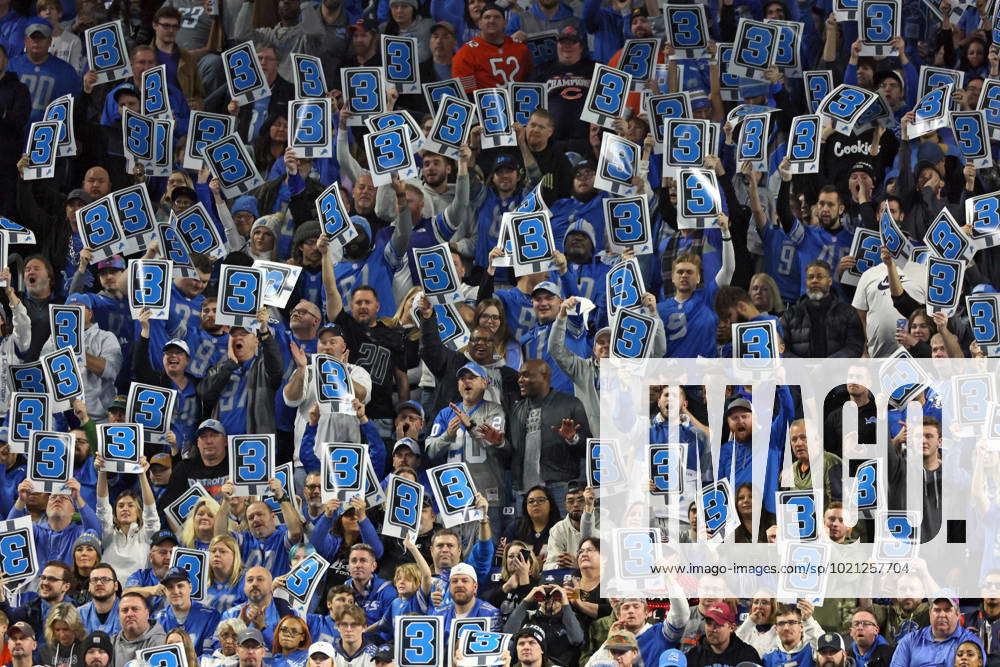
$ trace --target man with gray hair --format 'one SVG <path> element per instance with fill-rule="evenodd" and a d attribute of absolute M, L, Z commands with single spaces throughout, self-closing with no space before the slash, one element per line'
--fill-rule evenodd
<path fill-rule="evenodd" d="M 787 309 L 779 320 L 785 331 L 785 355 L 812 358 L 860 357 L 864 349 L 864 334 L 859 317 L 854 309 L 831 292 L 833 277 L 830 265 L 822 260 L 813 260 L 807 266 L 805 272 L 806 293 Z"/>

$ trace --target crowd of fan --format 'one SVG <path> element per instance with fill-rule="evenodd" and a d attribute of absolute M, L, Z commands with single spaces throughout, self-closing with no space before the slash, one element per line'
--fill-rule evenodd
<path fill-rule="evenodd" d="M 586 439 L 599 432 L 599 367 L 610 346 L 604 278 L 618 257 L 604 253 L 603 193 L 593 185 L 604 128 L 579 120 L 596 62 L 616 64 L 625 38 L 666 37 L 657 3 L 541 0 L 502 7 L 479 0 L 384 0 L 366 5 L 338 0 L 0 1 L 0 214 L 34 231 L 37 245 L 12 247 L 22 258 L 5 288 L 0 365 L 31 361 L 53 348 L 47 305 L 73 302 L 85 306 L 85 396 L 56 421 L 76 439 L 72 494 L 39 494 L 25 478 L 25 459 L 0 442 L 0 510 L 9 518 L 31 515 L 41 575 L 0 605 L 4 665 L 126 665 L 139 649 L 182 641 L 190 667 L 393 664 L 394 619 L 408 613 L 455 618 L 486 617 L 492 629 L 514 634 L 506 662 L 524 665 L 842 665 L 909 667 L 1000 663 L 1000 571 L 985 570 L 982 599 L 933 598 L 904 576 L 895 600 L 841 599 L 779 605 L 770 591 L 746 601 L 711 595 L 705 582 L 698 600 L 607 599 L 600 594 L 599 502 L 581 481 Z M 965 78 L 955 97 L 961 109 L 975 109 L 985 77 L 999 74 L 986 1 L 976 0 L 953 26 L 948 0 L 936 7 L 905 1 L 898 58 L 859 57 L 856 25 L 835 19 L 829 3 L 715 0 L 707 3 L 713 43 L 732 41 L 739 17 L 801 21 L 803 66 L 882 94 L 899 125 L 848 135 L 825 132 L 819 175 L 792 176 L 782 158 L 789 121 L 808 111 L 801 80 L 769 69 L 764 81 L 742 80 L 739 101 L 776 107 L 766 171 L 734 164 L 731 125 L 719 155 L 706 161 L 718 176 L 726 215 L 706 230 L 677 229 L 675 182 L 662 176 L 647 120 L 635 100 L 615 131 L 645 147 L 636 183 L 653 211 L 654 252 L 639 257 L 647 290 L 641 305 L 661 318 L 661 357 L 731 355 L 730 324 L 776 318 L 785 356 L 886 357 L 902 346 L 916 357 L 982 356 L 962 306 L 953 318 L 924 311 L 925 277 L 915 261 L 899 270 L 888 253 L 853 286 L 840 283 L 856 227 L 872 228 L 885 208 L 917 246 L 942 207 L 964 220 L 965 198 L 998 189 L 1000 170 L 963 167 L 950 130 L 908 139 L 920 66 L 959 67 Z M 345 111 L 337 115 L 336 157 L 308 160 L 287 148 L 292 52 L 320 57 L 338 110 L 342 68 L 381 65 L 379 34 L 417 37 L 422 82 L 458 78 L 466 92 L 525 80 L 545 83 L 547 106 L 516 131 L 517 149 L 482 149 L 476 129 L 457 160 L 423 152 L 419 179 L 375 188 Z M 197 278 L 175 278 L 169 319 L 131 318 L 125 298 L 127 257 L 94 262 L 77 229 L 77 209 L 143 179 L 163 220 L 201 201 L 213 217 L 230 253 L 218 263 L 196 255 Z M 125 168 L 120 109 L 138 110 L 142 72 L 165 63 L 180 166 L 189 109 L 233 114 L 266 182 L 251 194 L 227 201 L 207 170 L 153 179 Z M 322 500 L 318 444 L 366 442 L 379 478 L 394 473 L 427 485 L 426 468 L 444 461 L 466 462 L 485 518 L 454 529 L 440 528 L 429 488 L 415 542 L 380 535 L 383 508 Z M 134 380 L 178 390 L 169 446 L 146 449 L 140 475 L 99 473 L 95 423 L 124 421 L 126 392 Z M 218 267 L 258 259 L 287 262 L 303 269 L 286 308 L 262 310 L 260 334 L 215 323 Z M 500 218 L 538 186 L 553 218 L 556 271 L 519 276 L 494 266 Z M 472 337 L 460 352 L 441 344 L 433 308 L 419 293 L 412 248 L 450 243 Z M 281 511 L 234 493 L 228 474 L 227 435 L 275 433 L 278 463 L 295 462 L 294 499 L 272 484 Z M 78 156 L 58 161 L 55 179 L 21 179 L 26 127 L 63 94 L 74 95 Z M 651 91 L 691 90 L 693 115 L 722 124 L 733 103 L 722 101 L 716 59 L 677 59 L 666 45 Z M 130 51 L 132 80 L 99 85 L 85 64 L 84 29 L 121 19 Z M 252 39 L 272 95 L 241 108 L 228 95 L 220 52 Z M 310 355 L 329 353 L 349 362 L 356 416 L 335 413 L 312 396 Z M 836 543 L 856 538 L 843 523 L 839 410 L 825 422 L 825 534 Z M 314 551 L 332 563 L 307 615 L 297 615 L 280 595 L 290 568 Z M 341 185 L 358 236 L 341 249 L 320 232 L 314 199 L 335 180 Z M 764 490 L 811 487 L 804 425 L 785 408 L 775 419 L 790 427 L 795 479 L 773 479 Z M 681 393 L 681 438 L 704 460 L 709 440 L 703 396 Z M 191 601 L 192 582 L 169 562 L 177 545 L 208 551 L 210 584 L 202 602 Z M 986 249 L 968 266 L 963 291 L 995 292 L 1000 279 L 997 249 Z M 940 405 L 924 395 L 924 479 L 940 468 Z M 731 448 L 749 446 L 750 397 L 735 391 L 725 411 Z M 735 470 L 740 541 L 753 541 L 749 509 L 754 499 L 748 468 Z M 211 493 L 177 526 L 162 511 L 197 481 Z M 653 387 L 650 396 L 651 442 L 666 442 L 669 392 Z M 392 95 L 389 102 L 412 113 L 426 133 L 432 118 L 423 95 Z M 864 417 L 875 417 L 873 398 L 860 379 L 842 388 Z M 923 528 L 936 533 L 941 509 L 925 499 Z M 898 472 L 907 433 L 890 420 Z M 524 42 L 548 30 L 556 49 L 529 49 Z M 582 297 L 597 305 L 585 322 L 574 307 Z M 860 437 L 873 443 L 877 420 L 866 419 Z M 686 541 L 699 520 L 692 509 Z"/>

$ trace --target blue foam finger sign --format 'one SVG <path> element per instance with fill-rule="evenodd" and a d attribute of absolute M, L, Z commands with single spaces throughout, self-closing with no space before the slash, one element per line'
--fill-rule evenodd
<path fill-rule="evenodd" d="M 65 402 L 84 394 L 84 386 L 77 355 L 70 349 L 61 349 L 45 355 L 41 359 L 46 385 L 49 390 L 49 394 L 56 403 Z"/>
<path fill-rule="evenodd" d="M 143 454 L 144 446 L 143 426 L 139 424 L 117 423 L 107 423 L 97 425 L 98 450 L 104 459 L 103 471 L 110 472 L 136 474 L 142 472 L 140 460 Z"/>
<path fill-rule="evenodd" d="M 319 57 L 297 53 L 292 53 L 293 75 L 296 99 L 315 98 L 322 98 L 327 96 L 327 83 L 322 63 Z"/>
<path fill-rule="evenodd" d="M 248 193 L 262 184 L 263 180 L 250 153 L 240 138 L 236 134 L 231 134 L 218 141 L 207 146 L 204 150 L 204 157 L 215 178 L 219 180 L 222 193 L 226 198 L 231 198 Z"/>
<path fill-rule="evenodd" d="M 395 618 L 394 635 L 394 650 L 395 664 L 399 667 L 436 667 L 446 662 L 443 645 L 443 616 L 422 616 L 400 615 Z"/>
<path fill-rule="evenodd" d="M 234 484 L 234 496 L 260 496 L 268 489 L 269 480 L 274 476 L 274 453 L 275 447 L 273 434 L 259 434 L 255 435 L 236 435 L 228 437 L 229 478 Z"/>
<path fill-rule="evenodd" d="M 419 532 L 420 518 L 423 506 L 424 490 L 423 485 L 390 473 L 387 489 L 386 509 L 381 530 L 381 534 L 401 539 L 408 536 L 412 538 Z"/>
<path fill-rule="evenodd" d="M 203 151 L 208 145 L 216 142 L 236 131 L 236 118 L 232 116 L 192 110 L 189 119 L 189 130 L 186 138 L 185 151 L 183 165 L 185 169 L 198 170 L 204 167 Z"/>
<path fill-rule="evenodd" d="M 171 552 L 169 568 L 177 567 L 187 572 L 192 588 L 190 595 L 191 599 L 198 602 L 205 600 L 209 583 L 209 568 L 208 555 L 205 551 L 180 547 L 175 547 Z"/>
<path fill-rule="evenodd" d="M 417 38 L 384 34 L 380 35 L 382 60 L 386 82 L 397 87 L 401 94 L 414 94 L 421 92 L 421 84 L 420 69 L 417 56 L 419 51 Z"/>
<path fill-rule="evenodd" d="M 27 145 L 24 153 L 28 159 L 28 163 L 22 171 L 22 180 L 28 180 L 53 178 L 55 162 L 58 154 L 60 131 L 64 123 L 55 121 L 39 121 L 31 124 L 28 133 Z"/>
<path fill-rule="evenodd" d="M 532 113 L 537 109 L 547 109 L 547 95 L 544 84 L 536 83 L 510 82 L 509 86 L 510 96 L 510 103 L 513 114 L 514 122 L 526 126 Z"/>
<path fill-rule="evenodd" d="M 818 173 L 821 142 L 821 117 L 816 114 L 809 114 L 795 117 L 790 128 L 786 153 L 789 160 L 789 170 L 795 174 Z"/>
<path fill-rule="evenodd" d="M 166 65 L 159 65 L 143 72 L 141 79 L 141 96 L 140 109 L 142 114 L 151 117 L 172 116 L 167 86 L 167 74 Z"/>
<path fill-rule="evenodd" d="M 143 435 L 147 442 L 162 444 L 166 442 L 166 436 L 169 431 L 177 395 L 176 390 L 133 382 L 130 387 L 126 403 L 126 422 L 135 423 L 143 425 Z"/>
<path fill-rule="evenodd" d="M 328 98 L 302 99 L 292 100 L 288 102 L 289 147 L 294 149 L 298 156 L 308 158 L 333 158 L 334 143 L 332 125 L 332 101 Z"/>
<path fill-rule="evenodd" d="M 74 97 L 70 95 L 65 95 L 51 101 L 46 108 L 42 118 L 45 121 L 53 121 L 62 123 L 60 130 L 57 152 L 57 157 L 68 157 L 77 155 L 74 122 Z"/>
<path fill-rule="evenodd" d="M 990 145 L 988 128 L 985 111 L 979 110 L 977 111 L 950 111 L 950 118 L 951 127 L 960 153 L 965 162 L 979 169 L 991 168 L 994 162 Z"/>
<path fill-rule="evenodd" d="M 514 132 L 514 120 L 512 107 L 508 91 L 504 88 L 475 89 L 474 96 L 482 128 L 481 142 L 484 149 L 516 145 L 516 138 Z"/>
<path fill-rule="evenodd" d="M 172 263 L 168 260 L 129 260 L 127 283 L 129 308 L 133 318 L 137 319 L 144 308 L 149 308 L 152 312 L 152 319 L 167 319 L 169 315 L 172 289 Z"/>
<path fill-rule="evenodd" d="M 595 68 L 581 115 L 581 120 L 599 125 L 608 129 L 614 130 L 614 121 L 618 118 L 623 118 L 627 107 L 627 97 L 631 87 L 631 76 L 623 71 L 599 63 Z"/>
<path fill-rule="evenodd" d="M 427 473 L 443 525 L 448 528 L 483 518 L 481 509 L 475 508 L 476 487 L 465 462 L 451 462 L 429 469 Z"/>
<path fill-rule="evenodd" d="M 594 183 L 595 187 L 615 195 L 635 195 L 636 187 L 631 183 L 638 170 L 642 155 L 639 145 L 612 133 L 607 132 L 602 135 L 602 143 Z"/>
<path fill-rule="evenodd" d="M 451 250 L 446 242 L 435 246 L 414 249 L 414 259 L 417 270 L 419 284 L 428 300 L 433 303 L 454 303 L 464 301 L 462 295 L 458 292 L 459 281 Z"/>
<path fill-rule="evenodd" d="M 222 60 L 228 89 L 231 97 L 238 105 L 243 106 L 270 96 L 271 91 L 263 72 L 253 42 L 247 41 L 222 52 Z"/>
<path fill-rule="evenodd" d="M 47 493 L 69 493 L 65 486 L 73 476 L 73 468 L 75 456 L 75 449 L 71 434 L 48 431 L 36 431 L 31 434 L 28 452 L 27 477 L 35 491 Z"/>
<path fill-rule="evenodd" d="M 859 40 L 861 44 L 860 55 L 884 57 L 898 54 L 894 44 L 896 37 L 901 34 L 900 28 L 901 18 L 901 6 L 899 0 L 860 0 L 857 19 Z"/>
<path fill-rule="evenodd" d="M 637 256 L 653 252 L 652 229 L 651 217 L 648 208 L 648 203 L 643 195 L 614 198 L 604 198 L 603 205 L 605 224 L 605 238 L 608 250 L 621 252 L 630 247 Z"/>
<path fill-rule="evenodd" d="M 128 56 L 122 25 L 120 21 L 115 21 L 86 29 L 84 36 L 84 41 L 89 69 L 97 75 L 96 84 L 101 84 L 131 77 L 132 71 Z"/>
<path fill-rule="evenodd" d="M 25 455 L 32 431 L 50 430 L 52 426 L 51 411 L 50 404 L 52 399 L 45 393 L 31 393 L 17 391 L 12 395 L 8 418 L 8 444 L 11 452 Z"/>

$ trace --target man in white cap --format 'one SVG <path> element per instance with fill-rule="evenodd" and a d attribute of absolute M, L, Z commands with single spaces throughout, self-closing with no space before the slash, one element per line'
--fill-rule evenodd
<path fill-rule="evenodd" d="M 445 604 L 432 610 L 431 614 L 442 617 L 445 630 L 444 643 L 448 644 L 448 637 L 453 619 L 471 617 L 490 619 L 490 631 L 499 632 L 499 611 L 492 605 L 476 597 L 478 590 L 477 574 L 471 565 L 464 563 L 459 563 L 451 568 L 449 576 L 449 591 L 451 599 L 450 604 Z"/>

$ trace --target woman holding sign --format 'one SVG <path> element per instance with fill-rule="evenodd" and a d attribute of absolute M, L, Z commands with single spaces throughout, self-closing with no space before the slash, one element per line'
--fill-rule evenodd
<path fill-rule="evenodd" d="M 230 533 L 213 537 L 208 547 L 209 559 L 209 583 L 203 605 L 221 613 L 244 601 L 245 597 L 242 584 L 243 564 L 240 549 Z"/>
<path fill-rule="evenodd" d="M 130 490 L 122 492 L 116 500 L 113 512 L 108 497 L 108 484 L 107 473 L 104 467 L 104 457 L 99 453 L 94 456 L 94 465 L 98 475 L 96 514 L 101 523 L 103 538 L 103 561 L 112 565 L 118 574 L 120 581 L 126 581 L 132 573 L 144 566 L 148 559 L 151 539 L 160 529 L 155 497 L 147 476 L 149 464 L 145 456 L 139 459 L 141 470 L 139 481 L 141 500 Z"/>

